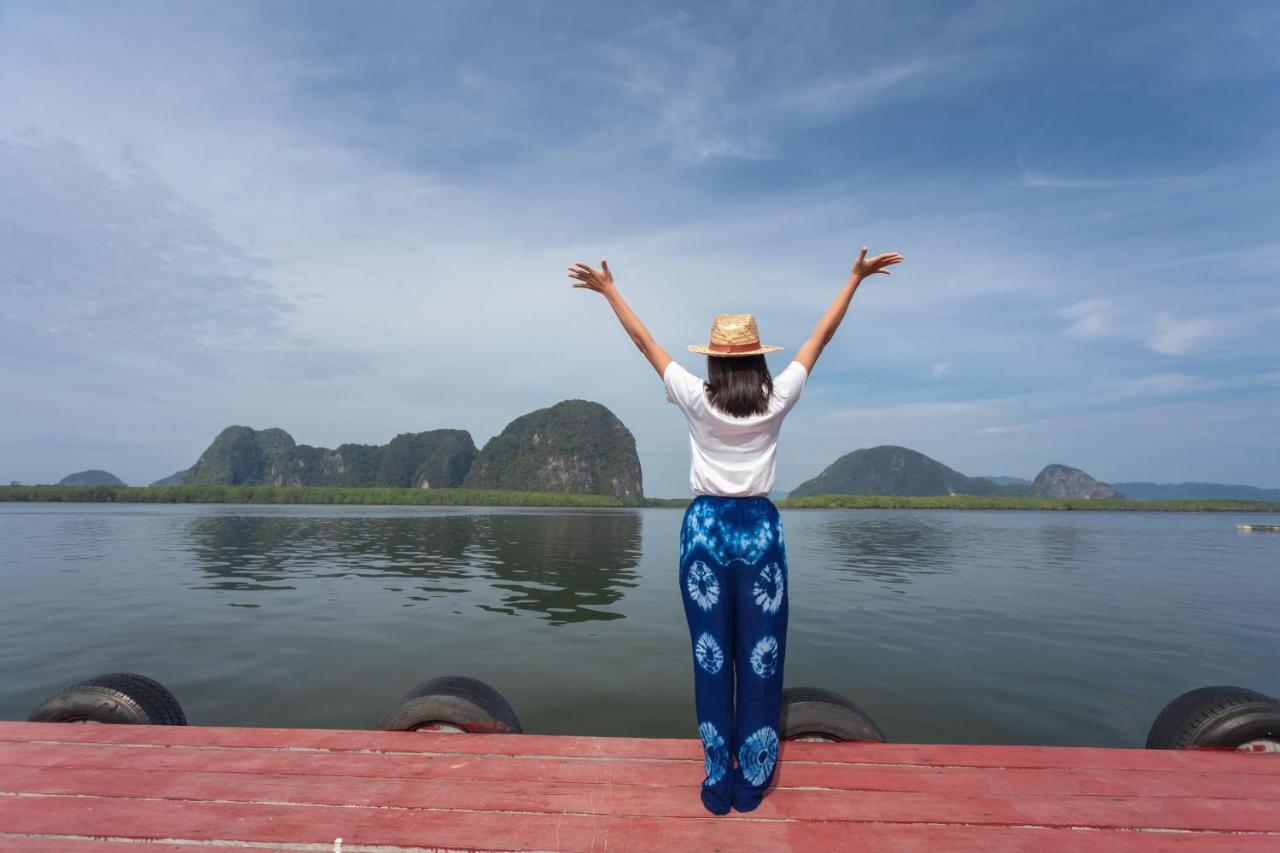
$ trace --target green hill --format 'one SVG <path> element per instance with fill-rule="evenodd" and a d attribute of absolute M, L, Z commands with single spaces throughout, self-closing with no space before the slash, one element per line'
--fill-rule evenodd
<path fill-rule="evenodd" d="M 58 485 L 125 485 L 119 478 L 107 471 L 98 469 L 91 469 L 70 474 L 60 480 Z"/>
<path fill-rule="evenodd" d="M 1100 499 L 1122 499 L 1126 496 L 1109 485 L 1098 481 L 1081 470 L 1065 465 L 1055 463 L 1046 466 L 1039 472 L 1032 485 L 1032 493 L 1038 497 L 1058 499 L 1075 498 Z"/>
<path fill-rule="evenodd" d="M 335 450 L 297 444 L 289 433 L 279 428 L 256 430 L 242 425 L 225 428 L 181 479 L 182 485 L 242 485 L 437 488 L 459 487 L 477 451 L 467 431 L 448 429 L 398 435 L 387 445 L 343 444 Z"/>
<path fill-rule="evenodd" d="M 639 500 L 643 498 L 641 470 L 633 435 L 607 407 L 591 401 L 575 399 L 529 413 L 513 420 L 479 452 L 462 484 L 466 488 L 516 490 L 610 495 L 620 498 Z"/>
<path fill-rule="evenodd" d="M 1012 493 L 1009 489 L 985 479 L 968 477 L 923 454 L 905 447 L 890 445 L 883 445 L 854 451 L 839 458 L 814 478 L 800 484 L 787 495 L 789 499 L 828 494 L 885 495 L 907 496 L 916 495 L 1007 495 Z"/>
<path fill-rule="evenodd" d="M 607 407 L 587 400 L 570 400 L 523 415 L 510 423 L 478 453 L 471 436 L 466 430 L 446 429 L 398 435 L 386 445 L 345 444 L 333 449 L 297 444 L 288 432 L 277 428 L 259 430 L 240 425 L 224 428 L 192 467 L 157 482 L 154 486 L 243 486 L 446 489 L 469 489 L 606 495 L 629 501 L 643 500 L 641 469 L 633 435 Z"/>
<path fill-rule="evenodd" d="M 1056 463 L 1045 466 L 1033 481 L 1002 477 L 1000 483 L 991 478 L 969 477 L 919 452 L 900 446 L 882 445 L 855 451 L 839 458 L 816 477 L 801 484 L 789 493 L 788 498 L 803 498 L 821 495 L 862 495 L 917 496 L 965 495 L 995 497 L 1031 497 L 1063 500 L 1076 499 L 1124 499 L 1125 495 L 1078 469 Z"/>
<path fill-rule="evenodd" d="M 1275 501 L 1280 501 L 1280 489 L 1270 489 L 1240 484 L 1224 484 L 1207 482 L 1157 483 L 1141 482 L 1119 482 L 1111 484 L 1131 499 L 1151 500 L 1224 499 Z"/>

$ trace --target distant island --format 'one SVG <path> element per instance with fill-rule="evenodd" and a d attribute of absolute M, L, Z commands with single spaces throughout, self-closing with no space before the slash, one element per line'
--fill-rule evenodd
<path fill-rule="evenodd" d="M 70 474 L 59 481 L 59 485 L 89 485 L 96 486 L 100 485 L 123 486 L 124 482 L 108 471 L 97 469 L 91 469 Z"/>
<path fill-rule="evenodd" d="M 400 434 L 385 445 L 342 444 L 336 450 L 297 444 L 289 433 L 279 428 L 260 430 L 234 425 L 223 430 L 190 468 L 157 482 L 152 486 L 246 486 L 503 490 L 517 492 L 557 492 L 608 496 L 639 502 L 643 497 L 641 469 L 633 435 L 608 408 L 596 402 L 576 399 L 521 415 L 478 451 L 469 432 L 457 428 Z"/>
<path fill-rule="evenodd" d="M 512 421 L 477 454 L 461 485 L 466 488 L 602 494 L 639 502 L 643 500 L 642 474 L 633 434 L 606 406 L 586 400 L 570 400 L 522 416 Z"/>
<path fill-rule="evenodd" d="M 787 494 L 790 499 L 836 494 L 914 496 L 957 495 L 1050 498 L 1057 499 L 1123 499 L 1123 494 L 1078 469 L 1057 463 L 1048 465 L 1030 482 L 1008 478 L 1002 483 L 989 478 L 967 476 L 918 451 L 896 445 L 881 445 L 854 451 L 839 458 L 815 477 L 801 484 Z"/>
<path fill-rule="evenodd" d="M 979 478 L 989 480 L 1000 485 L 1012 485 L 1019 484 L 1030 485 L 1033 481 L 1022 477 L 1008 476 L 977 475 Z"/>
<path fill-rule="evenodd" d="M 1148 482 L 1115 482 L 1113 486 L 1131 498 L 1146 500 L 1225 499 L 1237 499 L 1271 501 L 1280 501 L 1280 489 L 1267 489 L 1241 484 L 1225 484 L 1202 482 L 1188 482 L 1173 484 L 1160 484 Z"/>
<path fill-rule="evenodd" d="M 1280 501 L 1280 489 L 1269 489 L 1243 484 L 1226 484 L 1210 482 L 1187 482 L 1168 484 L 1141 481 L 1121 482 L 1111 482 L 1112 487 L 1131 499 L 1144 500 L 1247 500 Z M 1022 477 L 982 475 L 986 479 L 1002 485 L 1024 484 L 1029 486 L 1033 481 Z"/>
<path fill-rule="evenodd" d="M 459 487 L 477 452 L 469 432 L 448 429 L 398 435 L 385 445 L 342 444 L 336 450 L 297 444 L 288 432 L 277 428 L 258 430 L 245 426 L 231 426 L 223 430 L 190 468 L 163 481 L 166 485 L 246 485 L 422 488 Z"/>

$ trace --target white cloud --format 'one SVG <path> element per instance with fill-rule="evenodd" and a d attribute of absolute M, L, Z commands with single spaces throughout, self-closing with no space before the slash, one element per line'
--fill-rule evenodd
<path fill-rule="evenodd" d="M 1115 395 L 1123 397 L 1151 394 L 1175 394 L 1211 390 L 1218 387 L 1216 383 L 1199 376 L 1175 373 L 1161 373 L 1142 377 L 1137 379 L 1120 381 L 1113 386 Z"/>
<path fill-rule="evenodd" d="M 786 27 L 796 15 L 783 13 L 784 20 L 770 23 L 768 12 L 752 14 L 768 43 L 757 50 L 733 46 L 727 34 L 705 25 L 698 17 L 683 12 L 655 20 L 597 49 L 607 66 L 607 76 L 653 120 L 632 129 L 669 148 L 677 161 L 694 164 L 716 159 L 760 160 L 776 157 L 772 137 L 805 126 L 832 124 L 853 114 L 866 113 L 890 101 L 933 94 L 974 82 L 1008 60 L 1007 50 L 958 42 L 956 35 L 945 32 L 913 44 L 914 55 L 880 56 L 868 50 L 850 58 L 862 67 L 850 70 L 847 61 L 821 76 L 796 76 L 794 71 L 811 61 L 828 33 L 798 27 L 785 38 L 778 38 L 777 27 Z"/>
<path fill-rule="evenodd" d="M 1197 174 L 1139 175 L 1129 175 L 1122 177 L 1097 177 L 1081 175 L 1054 174 L 1041 169 L 1035 169 L 1027 165 L 1023 154 L 1020 150 L 1014 156 L 1018 166 L 1021 185 L 1028 187 L 1112 189 L 1131 191 L 1137 188 L 1178 187 L 1192 187 L 1202 180 L 1202 176 Z"/>
<path fill-rule="evenodd" d="M 733 117 L 729 108 L 729 87 L 736 60 L 733 52 L 692 34 L 682 20 L 673 20 L 659 29 L 661 40 L 642 45 L 625 42 L 610 43 L 598 48 L 615 75 L 615 81 L 628 96 L 655 119 L 652 132 L 656 139 L 670 148 L 677 159 L 696 163 L 713 158 L 756 159 L 767 155 L 766 143 L 749 126 Z"/>
<path fill-rule="evenodd" d="M 803 116 L 815 121 L 830 122 L 853 111 L 868 109 L 880 102 L 896 89 L 911 81 L 942 75 L 955 64 L 942 57 L 926 57 L 922 56 L 880 67 L 871 68 L 862 73 L 808 83 L 779 94 L 769 103 L 757 107 L 774 114 Z"/>
<path fill-rule="evenodd" d="M 152 356 L 170 360 L 264 349 L 266 344 L 285 338 L 284 321 L 290 307 L 262 277 L 261 264 L 212 227 L 205 212 L 191 206 L 152 173 L 136 168 L 125 177 L 113 179 L 91 165 L 75 145 L 30 134 L 24 138 L 0 138 L 0 183 L 8 203 L 0 207 L 0 255 L 3 259 L 7 311 L 0 318 L 5 356 L 35 360 L 80 357 L 95 360 Z"/>
<path fill-rule="evenodd" d="M 1116 181 L 1112 179 L 1077 177 L 1050 174 L 1043 171 L 1033 169 L 1025 164 L 1023 152 L 1019 151 L 1015 154 L 1015 160 L 1018 166 L 1021 184 L 1028 187 L 1081 188 L 1111 188 L 1117 185 Z"/>
<path fill-rule="evenodd" d="M 1168 355 L 1181 355 L 1189 353 L 1201 343 L 1224 334 L 1224 324 L 1211 317 L 1178 318 L 1168 311 L 1162 311 L 1155 315 L 1153 322 L 1154 332 L 1146 338 L 1145 344 L 1151 350 Z"/>
<path fill-rule="evenodd" d="M 980 428 L 975 431 L 978 435 L 1005 435 L 1025 432 L 1028 429 L 1043 424 L 1053 422 L 1048 418 L 1041 418 L 1035 420 L 1023 423 L 996 425 Z"/>
<path fill-rule="evenodd" d="M 1140 401 L 1147 397 L 1180 397 L 1189 402 L 1210 395 L 1220 395 L 1226 392 L 1251 392 L 1264 391 L 1280 383 L 1280 370 L 1257 373 L 1238 372 L 1220 376 L 1209 376 L 1174 372 L 1150 374 L 1130 379 L 1117 379 L 1100 381 L 1081 393 L 1082 399 L 1109 408 L 1117 403 L 1124 404 L 1131 400 Z"/>
<path fill-rule="evenodd" d="M 1148 313 L 1139 306 L 1118 307 L 1107 297 L 1096 296 L 1081 300 L 1059 310 L 1059 316 L 1068 322 L 1062 332 L 1069 337 L 1091 342 L 1106 338 L 1140 344 L 1151 351 L 1166 355 L 1186 355 L 1198 349 L 1206 342 L 1223 337 L 1233 328 L 1244 328 L 1254 324 L 1251 316 L 1223 314 L 1181 317 L 1166 309 Z"/>
<path fill-rule="evenodd" d="M 952 367 L 950 363 L 946 362 L 934 362 L 930 368 L 929 375 L 933 378 L 941 378 L 949 375 L 952 371 Z"/>
<path fill-rule="evenodd" d="M 1061 310 L 1059 315 L 1070 322 L 1065 331 L 1070 335 L 1088 340 L 1097 338 L 1112 332 L 1112 319 L 1114 312 L 1111 302 L 1103 297 L 1092 297 L 1074 303 Z"/>

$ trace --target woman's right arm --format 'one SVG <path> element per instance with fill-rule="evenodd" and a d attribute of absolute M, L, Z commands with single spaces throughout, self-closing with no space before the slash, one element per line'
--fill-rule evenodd
<path fill-rule="evenodd" d="M 605 296 L 629 336 L 650 362 L 660 377 L 664 376 L 666 368 L 673 360 L 664 348 L 657 343 L 639 318 L 623 299 L 618 291 L 606 260 L 602 259 L 600 271 L 584 263 L 578 263 L 569 268 L 569 276 L 579 282 L 571 286 L 592 290 Z"/>
<path fill-rule="evenodd" d="M 882 254 L 869 259 L 866 258 L 867 249 L 864 245 L 842 289 L 819 321 L 809 339 L 801 346 L 793 360 L 800 362 L 805 368 L 807 374 L 811 374 L 816 361 L 841 324 L 854 293 L 861 282 L 869 275 L 879 273 L 890 274 L 885 267 L 899 262 L 904 258 L 896 252 Z"/>

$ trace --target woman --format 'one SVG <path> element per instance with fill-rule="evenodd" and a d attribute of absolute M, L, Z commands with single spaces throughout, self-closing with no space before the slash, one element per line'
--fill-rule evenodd
<path fill-rule="evenodd" d="M 717 314 L 707 345 L 689 345 L 691 351 L 708 354 L 706 382 L 679 366 L 655 340 L 620 295 L 605 260 L 598 270 L 580 262 L 569 269 L 574 286 L 604 294 L 631 338 L 663 379 L 667 400 L 680 407 L 688 423 L 692 454 L 690 485 L 695 497 L 685 512 L 681 529 L 679 585 L 690 633 L 694 663 L 696 709 L 707 772 L 700 791 L 703 805 L 714 814 L 756 809 L 773 777 L 777 759 L 788 606 L 786 593 L 787 569 L 781 520 L 768 495 L 774 483 L 776 445 L 781 423 L 798 399 L 818 357 L 842 321 L 853 294 L 863 279 L 903 260 L 897 252 L 868 258 L 863 246 L 846 283 L 793 360 L 775 379 L 770 374 L 763 355 L 782 347 L 762 344 L 751 314 Z"/>

